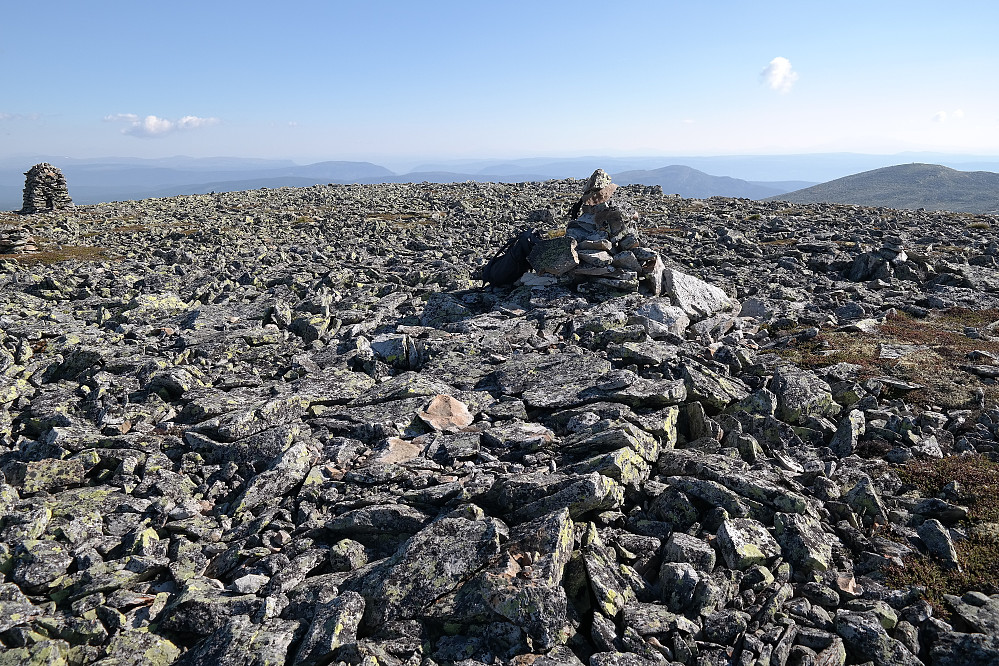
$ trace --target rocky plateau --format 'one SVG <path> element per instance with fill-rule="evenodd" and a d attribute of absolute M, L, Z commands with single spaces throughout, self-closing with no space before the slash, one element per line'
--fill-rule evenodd
<path fill-rule="evenodd" d="M 613 196 L 638 212 L 638 236 L 665 264 L 659 295 L 616 290 L 613 282 L 529 274 L 513 287 L 483 287 L 476 272 L 506 239 L 527 225 L 562 238 L 584 180 L 513 184 L 328 185 L 118 202 L 0 218 L 0 664 L 203 665 L 668 665 L 810 666 L 999 664 L 999 591 L 990 582 L 932 597 L 929 580 L 899 583 L 917 565 L 945 572 L 972 570 L 966 544 L 999 543 L 999 524 L 973 507 L 994 505 L 996 488 L 953 481 L 930 492 L 911 472 L 952 461 L 994 466 L 999 426 L 999 217 L 982 215 L 664 195 L 658 187 L 623 186 Z"/>

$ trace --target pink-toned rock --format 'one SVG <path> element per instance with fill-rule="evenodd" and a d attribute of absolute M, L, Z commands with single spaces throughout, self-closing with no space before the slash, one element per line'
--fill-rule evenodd
<path fill-rule="evenodd" d="M 437 394 L 424 411 L 420 412 L 418 416 L 436 431 L 456 431 L 468 426 L 475 420 L 466 405 L 449 395 Z"/>
<path fill-rule="evenodd" d="M 593 206 L 605 203 L 611 199 L 618 186 L 612 183 L 596 190 L 584 194 L 582 201 L 583 205 L 589 206 Z"/>
<path fill-rule="evenodd" d="M 377 463 L 389 464 L 405 462 L 419 456 L 423 449 L 423 446 L 412 441 L 396 437 L 387 438 L 385 446 L 370 460 Z"/>

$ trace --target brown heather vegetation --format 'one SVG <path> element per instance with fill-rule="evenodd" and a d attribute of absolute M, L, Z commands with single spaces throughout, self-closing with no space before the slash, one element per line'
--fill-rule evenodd
<path fill-rule="evenodd" d="M 925 589 L 924 596 L 941 616 L 948 617 L 948 612 L 943 604 L 944 594 L 960 595 L 972 589 L 993 595 L 999 592 L 999 504 L 995 500 L 999 487 L 999 463 L 981 455 L 946 457 L 940 460 L 912 461 L 899 470 L 899 476 L 906 483 L 916 487 L 923 496 L 934 496 L 952 481 L 960 484 L 961 502 L 969 509 L 968 517 L 963 526 L 968 538 L 954 541 L 961 570 L 947 568 L 931 558 L 919 554 L 906 558 L 904 567 L 888 566 L 884 572 L 886 584 L 893 588 L 921 587 Z"/>

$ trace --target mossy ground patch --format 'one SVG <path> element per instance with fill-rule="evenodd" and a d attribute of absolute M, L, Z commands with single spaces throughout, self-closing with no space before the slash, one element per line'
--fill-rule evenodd
<path fill-rule="evenodd" d="M 883 570 L 885 581 L 890 587 L 903 589 L 915 585 L 925 588 L 924 598 L 945 618 L 948 614 L 942 600 L 945 594 L 959 595 L 973 590 L 991 594 L 999 593 L 999 505 L 994 501 L 999 488 L 999 464 L 986 456 L 971 455 L 967 456 L 952 456 L 930 461 L 913 460 L 898 470 L 899 477 L 906 483 L 916 487 L 923 496 L 933 497 L 952 481 L 957 481 L 963 489 L 962 504 L 968 507 L 968 517 L 962 526 L 968 535 L 966 539 L 956 540 L 955 545 L 961 570 L 949 568 L 926 556 L 917 555 L 906 558 L 903 567 L 892 565 Z"/>
<path fill-rule="evenodd" d="M 961 367 L 968 363 L 967 353 L 977 350 L 999 355 L 999 339 L 968 336 L 968 329 L 978 329 L 999 320 L 999 309 L 973 310 L 953 307 L 921 319 L 902 313 L 894 313 L 873 333 L 837 331 L 822 332 L 814 338 L 800 342 L 792 339 L 788 346 L 774 351 L 786 359 L 805 368 L 815 369 L 843 362 L 860 365 L 860 379 L 887 376 L 925 387 L 907 394 L 906 400 L 922 407 L 934 405 L 947 409 L 971 408 L 976 394 L 983 393 L 987 403 L 999 402 L 999 388 Z M 898 358 L 883 358 L 882 350 L 893 345 L 920 347 Z"/>

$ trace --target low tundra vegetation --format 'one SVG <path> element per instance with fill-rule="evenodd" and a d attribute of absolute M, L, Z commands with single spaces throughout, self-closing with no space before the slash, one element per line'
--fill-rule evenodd
<path fill-rule="evenodd" d="M 899 470 L 899 476 L 904 482 L 917 488 L 923 496 L 938 496 L 948 487 L 946 495 L 968 508 L 968 518 L 958 527 L 966 536 L 954 540 L 960 569 L 948 568 L 928 556 L 914 555 L 905 558 L 903 567 L 889 566 L 884 569 L 885 583 L 893 588 L 904 589 L 914 585 L 924 589 L 923 597 L 933 605 L 938 614 L 947 618 L 948 612 L 943 603 L 945 594 L 960 595 L 972 590 L 993 594 L 999 593 L 999 504 L 994 500 L 999 488 L 999 463 L 983 455 L 948 456 L 938 460 L 913 460 Z"/>

